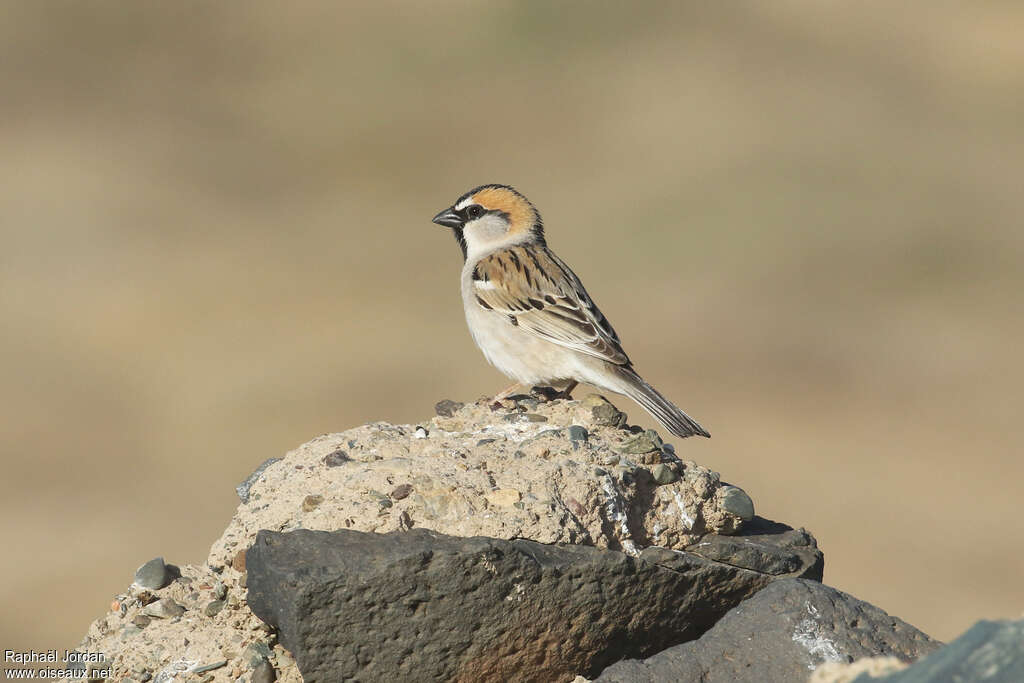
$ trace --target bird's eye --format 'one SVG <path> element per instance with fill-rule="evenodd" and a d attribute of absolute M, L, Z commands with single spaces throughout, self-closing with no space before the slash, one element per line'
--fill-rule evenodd
<path fill-rule="evenodd" d="M 466 213 L 470 219 L 475 219 L 480 217 L 484 212 L 483 208 L 479 205 L 472 205 L 466 208 Z"/>

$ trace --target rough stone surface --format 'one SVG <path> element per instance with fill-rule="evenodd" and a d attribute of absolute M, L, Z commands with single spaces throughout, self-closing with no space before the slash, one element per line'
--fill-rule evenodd
<path fill-rule="evenodd" d="M 738 536 L 707 535 L 698 543 L 689 547 L 687 551 L 708 559 L 774 576 L 812 579 L 822 581 L 824 559 L 813 536 L 803 529 L 794 530 L 786 525 L 755 517 Z"/>
<path fill-rule="evenodd" d="M 644 656 L 700 635 L 728 610 L 773 580 L 772 576 L 662 548 L 646 548 L 637 559 L 621 552 L 576 545 L 547 545 L 520 539 L 458 538 L 424 530 L 375 534 L 343 530 L 334 533 L 300 530 L 287 533 L 261 531 L 247 558 L 250 609 L 277 629 L 281 641 L 294 655 L 306 680 L 361 678 L 365 680 L 570 680 L 575 673 L 594 674 L 620 658 Z"/>
<path fill-rule="evenodd" d="M 545 543 L 572 543 L 635 552 L 650 544 L 683 550 L 709 532 L 738 533 L 746 519 L 725 509 L 727 493 L 736 489 L 723 486 L 717 473 L 691 462 L 680 461 L 655 432 L 620 428 L 620 412 L 602 397 L 592 395 L 582 401 L 562 400 L 540 402 L 528 396 L 506 401 L 496 411 L 485 401 L 442 409 L 451 416 L 437 416 L 425 425 L 425 438 L 416 438 L 416 426 L 375 423 L 341 433 L 320 436 L 269 465 L 251 485 L 248 503 L 239 506 L 226 532 L 211 548 L 210 565 L 225 565 L 240 550 L 248 548 L 259 529 L 349 529 L 382 533 L 405 528 L 424 528 L 462 537 L 527 538 Z M 587 429 L 587 440 L 570 440 L 569 429 L 574 424 Z M 348 460 L 333 468 L 323 461 L 343 449 Z M 386 494 L 405 484 L 411 487 L 409 495 L 397 499 Z M 658 485 L 650 466 L 664 465 L 658 474 L 666 484 Z M 307 503 L 309 495 L 323 500 L 314 508 Z"/>
<path fill-rule="evenodd" d="M 279 669 L 278 680 L 287 683 L 300 683 L 302 679 L 289 654 L 279 645 L 264 623 L 254 616 L 244 602 L 245 591 L 239 584 L 240 574 L 229 567 L 220 569 L 219 573 L 208 567 L 181 565 L 181 578 L 158 590 L 149 590 L 133 584 L 126 592 L 116 596 L 108 613 L 92 623 L 78 650 L 82 652 L 102 652 L 113 671 L 110 680 L 163 681 L 201 680 L 194 672 L 206 666 L 225 661 L 224 665 L 203 675 L 218 681 L 249 679 L 255 668 L 242 655 L 254 642 L 262 645 L 270 655 L 267 659 Z M 145 615 L 145 609 L 165 600 L 184 608 L 179 617 L 153 618 Z M 217 600 L 224 600 L 224 606 L 212 614 L 206 614 L 206 606 Z"/>
<path fill-rule="evenodd" d="M 863 675 L 855 679 L 855 683 L 931 683 L 982 681 L 986 683 L 1019 683 L 1024 680 L 1024 619 L 1016 621 L 980 621 L 951 643 L 904 670 L 878 679 Z"/>
<path fill-rule="evenodd" d="M 941 645 L 915 628 L 871 605 L 821 583 L 800 579 L 784 579 L 775 582 L 731 611 L 699 639 L 670 648 L 643 661 L 629 660 L 609 666 L 597 680 L 603 683 L 633 683 L 663 681 L 697 682 L 805 683 L 815 668 L 827 661 L 852 661 L 861 657 L 894 656 L 903 661 L 913 661 Z"/>
<path fill-rule="evenodd" d="M 878 683 L 878 679 L 888 674 L 907 668 L 908 664 L 895 657 L 868 657 L 849 662 L 826 662 L 816 668 L 807 683 L 851 683 L 862 674 L 868 676 L 868 680 Z"/>

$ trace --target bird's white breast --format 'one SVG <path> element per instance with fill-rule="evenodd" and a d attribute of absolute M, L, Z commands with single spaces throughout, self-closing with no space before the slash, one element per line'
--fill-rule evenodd
<path fill-rule="evenodd" d="M 579 376 L 578 364 L 573 353 L 566 349 L 527 332 L 512 324 L 506 315 L 482 308 L 477 301 L 474 288 L 480 284 L 473 281 L 472 274 L 476 259 L 468 260 L 462 272 L 461 287 L 467 324 L 475 342 L 490 363 L 509 377 L 527 386 L 549 384 L 554 381 L 573 378 Z M 483 285 L 494 287 L 492 282 Z"/>

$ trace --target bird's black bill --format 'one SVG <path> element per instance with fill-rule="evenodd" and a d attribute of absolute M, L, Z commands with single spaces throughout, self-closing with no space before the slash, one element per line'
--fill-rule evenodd
<path fill-rule="evenodd" d="M 454 228 L 458 228 L 462 227 L 465 221 L 458 213 L 456 213 L 453 207 L 449 207 L 436 215 L 431 221 L 435 223 L 447 227 Z"/>

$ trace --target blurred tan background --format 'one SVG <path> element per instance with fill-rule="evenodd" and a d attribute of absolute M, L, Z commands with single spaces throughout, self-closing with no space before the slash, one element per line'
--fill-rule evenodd
<path fill-rule="evenodd" d="M 442 398 L 472 400 L 507 384 L 476 350 L 465 328 L 457 286 L 461 257 L 449 233 L 429 220 L 464 191 L 483 182 L 514 183 L 541 208 L 553 248 L 574 267 L 618 330 L 641 372 L 712 431 L 714 439 L 677 443 L 682 455 L 711 466 L 752 494 L 760 514 L 813 530 L 826 554 L 826 581 L 948 640 L 980 617 L 1015 617 L 1024 610 L 1021 428 L 1024 255 L 1024 7 L 1019 3 L 827 3 L 775 2 L 678 5 L 503 3 L 4 3 L 0 12 L 0 390 L 2 477 L 0 496 L 0 649 L 72 647 L 141 563 L 159 554 L 176 563 L 201 562 L 237 504 L 233 486 L 261 462 L 320 434 L 374 421 L 417 422 Z M 637 406 L 621 399 L 633 420 L 653 425 Z"/>

